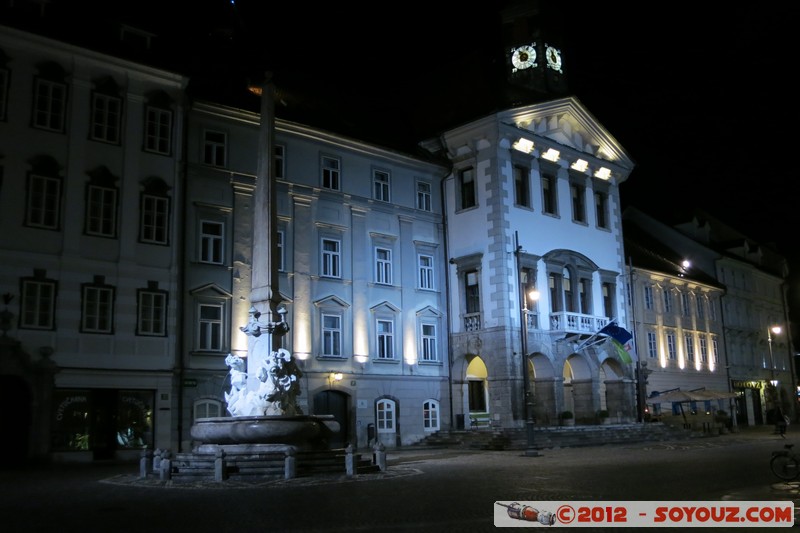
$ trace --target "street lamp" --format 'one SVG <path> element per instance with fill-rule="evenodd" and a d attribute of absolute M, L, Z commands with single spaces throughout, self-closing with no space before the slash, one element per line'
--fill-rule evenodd
<path fill-rule="evenodd" d="M 526 422 L 526 440 L 527 444 L 524 456 L 535 457 L 540 455 L 534 446 L 534 440 L 533 395 L 530 380 L 528 354 L 528 311 L 527 302 L 529 295 L 532 301 L 538 300 L 539 296 L 539 292 L 533 289 L 527 296 L 523 291 L 521 279 L 522 274 L 520 257 L 521 251 L 521 247 L 518 243 L 518 235 L 515 235 L 516 241 L 515 255 L 516 259 L 516 267 L 518 275 L 518 295 L 521 303 L 520 316 L 520 326 L 523 382 L 524 388 L 524 413 Z"/>
<path fill-rule="evenodd" d="M 775 369 L 773 352 L 772 345 L 772 334 L 779 335 L 783 329 L 779 326 L 775 325 L 768 328 L 767 331 L 768 336 L 767 337 L 770 358 L 771 372 L 771 378 L 770 382 L 773 386 L 777 386 L 778 381 L 775 377 Z"/>

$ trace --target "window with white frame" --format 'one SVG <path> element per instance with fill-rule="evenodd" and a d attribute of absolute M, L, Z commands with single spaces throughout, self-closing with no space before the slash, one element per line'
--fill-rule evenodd
<path fill-rule="evenodd" d="M 321 166 L 322 174 L 321 179 L 323 188 L 333 190 L 339 191 L 341 187 L 340 178 L 340 160 L 334 157 L 322 156 Z"/>
<path fill-rule="evenodd" d="M 684 335 L 685 341 L 685 346 L 687 358 L 687 361 L 693 362 L 695 358 L 694 355 L 694 339 L 691 333 L 687 333 Z"/>
<path fill-rule="evenodd" d="M 341 278 L 341 253 L 340 249 L 341 243 L 337 240 L 325 238 L 322 239 L 321 270 L 321 275 L 325 277 Z"/>
<path fill-rule="evenodd" d="M 284 145 L 274 145 L 274 160 L 273 158 L 274 167 L 273 165 L 274 178 L 279 179 L 285 179 L 285 151 L 286 149 Z"/>
<path fill-rule="evenodd" d="M 420 362 L 438 362 L 437 337 L 436 326 L 433 324 L 421 324 L 421 339 Z"/>
<path fill-rule="evenodd" d="M 666 336 L 667 343 L 668 357 L 671 361 L 677 359 L 677 353 L 676 348 L 675 335 L 669 332 Z"/>
<path fill-rule="evenodd" d="M 375 248 L 375 258 L 376 272 L 375 279 L 376 283 L 391 285 L 392 283 L 392 250 L 385 248 Z"/>
<path fill-rule="evenodd" d="M 58 230 L 60 223 L 60 204 L 62 180 L 59 178 L 32 174 L 28 176 L 27 185 L 25 222 L 26 226 L 44 229 Z"/>
<path fill-rule="evenodd" d="M 55 319 L 54 315 L 57 283 L 53 280 L 45 279 L 43 273 L 35 273 L 35 278 L 22 278 L 20 312 L 20 329 L 29 329 L 51 330 L 55 328 Z"/>
<path fill-rule="evenodd" d="M 172 110 L 153 106 L 147 106 L 145 116 L 145 141 L 144 145 L 145 151 L 168 156 L 171 152 L 172 128 L 172 117 L 173 115 Z"/>
<path fill-rule="evenodd" d="M 672 296 L 671 292 L 669 288 L 663 288 L 662 290 L 664 309 L 664 313 L 672 313 Z"/>
<path fill-rule="evenodd" d="M 648 310 L 654 310 L 654 301 L 653 288 L 646 284 L 643 288 L 645 308 Z"/>
<path fill-rule="evenodd" d="M 222 351 L 223 347 L 224 315 L 224 306 L 221 304 L 207 303 L 198 303 L 198 329 L 197 347 L 199 351 L 216 352 Z"/>
<path fill-rule="evenodd" d="M 143 193 L 141 199 L 140 240 L 145 243 L 156 244 L 168 244 L 168 228 L 169 198 Z"/>
<path fill-rule="evenodd" d="M 122 102 L 120 98 L 112 95 L 97 93 L 92 94 L 92 110 L 90 136 L 92 140 L 105 142 L 115 144 L 120 142 L 120 132 L 122 109 Z"/>
<path fill-rule="evenodd" d="M 471 166 L 458 172 L 458 180 L 460 204 L 460 209 L 466 209 L 477 205 L 477 189 L 475 181 L 475 171 Z"/>
<path fill-rule="evenodd" d="M 708 359 L 708 353 L 707 340 L 705 336 L 701 335 L 699 338 L 700 352 L 700 359 L 702 363 L 706 363 Z"/>
<path fill-rule="evenodd" d="M 114 292 L 113 288 L 104 284 L 101 276 L 98 276 L 93 284 L 82 284 L 82 302 L 81 331 L 85 333 L 97 333 L 108 334 L 113 332 L 113 314 Z"/>
<path fill-rule="evenodd" d="M 481 309 L 480 300 L 479 273 L 476 269 L 471 271 L 465 272 L 464 278 L 465 290 L 465 310 L 467 314 L 480 313 Z"/>
<path fill-rule="evenodd" d="M 157 289 L 157 284 L 153 283 L 148 289 L 141 289 L 137 290 L 137 325 L 136 334 L 144 336 L 166 336 L 167 292 Z"/>
<path fill-rule="evenodd" d="M 33 114 L 33 126 L 40 129 L 57 132 L 63 132 L 65 127 L 67 89 L 66 83 L 41 78 L 36 78 L 34 85 Z"/>
<path fill-rule="evenodd" d="M 440 417 L 439 402 L 435 400 L 426 400 L 423 404 L 423 427 L 425 431 L 438 431 L 440 428 Z"/>
<path fill-rule="evenodd" d="M 714 364 L 719 364 L 719 357 L 718 342 L 717 338 L 713 338 L 712 341 L 712 356 Z"/>
<path fill-rule="evenodd" d="M 657 336 L 655 332 L 647 332 L 647 349 L 649 358 L 656 358 L 658 354 L 657 351 Z"/>
<path fill-rule="evenodd" d="M 603 307 L 605 316 L 611 318 L 615 316 L 615 294 L 616 288 L 614 284 L 610 282 L 602 282 L 601 287 L 603 302 Z"/>
<path fill-rule="evenodd" d="M 203 163 L 207 165 L 218 167 L 226 167 L 226 154 L 227 134 L 223 132 L 207 130 L 204 133 L 204 142 Z"/>
<path fill-rule="evenodd" d="M 285 254 L 284 243 L 285 235 L 284 231 L 279 230 L 276 235 L 277 237 L 277 255 L 278 271 L 282 272 L 285 271 Z"/>
<path fill-rule="evenodd" d="M 425 290 L 435 290 L 434 281 L 434 259 L 432 255 L 418 254 L 419 281 L 419 288 Z"/>
<path fill-rule="evenodd" d="M 514 165 L 512 171 L 513 171 L 514 185 L 514 191 L 515 195 L 514 199 L 515 205 L 522 207 L 531 207 L 530 193 L 530 189 L 529 185 L 530 181 L 530 173 L 528 169 L 519 165 Z"/>
<path fill-rule="evenodd" d="M 395 433 L 396 415 L 396 402 L 389 399 L 381 399 L 376 402 L 376 424 L 378 433 Z"/>
<path fill-rule="evenodd" d="M 85 223 L 87 235 L 105 237 L 115 237 L 117 225 L 117 196 L 118 192 L 116 188 L 103 186 L 89 183 L 87 193 Z"/>
<path fill-rule="evenodd" d="M 9 70 L 3 67 L 0 67 L 0 121 L 5 121 L 7 118 L 8 98 L 9 76 L 10 78 Z"/>
<path fill-rule="evenodd" d="M 392 320 L 378 319 L 376 323 L 377 357 L 379 359 L 385 360 L 394 359 L 394 341 L 393 328 L 394 324 Z"/>
<path fill-rule="evenodd" d="M 342 357 L 342 341 L 341 316 L 332 314 L 323 313 L 321 316 L 322 326 L 322 356 L 327 357 Z"/>
<path fill-rule="evenodd" d="M 388 172 L 377 170 L 373 170 L 373 198 L 376 200 L 386 202 L 390 202 L 390 175 Z"/>
<path fill-rule="evenodd" d="M 572 206 L 572 211 L 573 221 L 581 223 L 586 223 L 585 192 L 585 186 L 575 183 L 570 183 L 570 190 Z"/>
<path fill-rule="evenodd" d="M 200 220 L 200 262 L 214 264 L 223 264 L 224 260 L 224 224 L 221 222 L 205 220 Z"/>
<path fill-rule="evenodd" d="M 219 400 L 202 398 L 195 401 L 193 410 L 194 416 L 194 420 L 201 418 L 209 418 L 222 416 L 222 404 Z"/>
<path fill-rule="evenodd" d="M 604 192 L 594 192 L 596 223 L 598 228 L 609 229 L 608 216 L 608 195 Z"/>
<path fill-rule="evenodd" d="M 418 181 L 416 182 L 417 200 L 417 209 L 428 212 L 432 211 L 432 192 L 430 182 Z"/>

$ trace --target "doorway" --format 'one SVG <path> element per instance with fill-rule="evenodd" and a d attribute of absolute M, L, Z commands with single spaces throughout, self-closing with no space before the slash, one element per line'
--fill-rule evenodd
<path fill-rule="evenodd" d="M 332 415 L 341 428 L 339 432 L 331 435 L 329 442 L 330 448 L 344 448 L 349 441 L 349 436 L 348 395 L 342 392 L 333 390 L 327 390 L 317 393 L 314 397 L 313 406 L 315 415 Z M 357 443 L 351 443 L 355 446 Z"/>

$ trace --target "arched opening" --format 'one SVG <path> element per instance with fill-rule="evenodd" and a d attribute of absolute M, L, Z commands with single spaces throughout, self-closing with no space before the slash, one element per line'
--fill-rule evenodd
<path fill-rule="evenodd" d="M 329 442 L 330 448 L 344 448 L 350 440 L 350 434 L 348 410 L 348 394 L 337 390 L 324 390 L 317 393 L 314 397 L 314 414 L 319 415 L 332 415 L 337 423 L 339 423 L 340 429 L 338 433 L 331 435 Z M 358 444 L 353 442 L 354 446 Z"/>
<path fill-rule="evenodd" d="M 466 378 L 468 390 L 468 408 L 470 413 L 484 413 L 488 412 L 488 391 L 487 385 L 488 371 L 486 366 L 482 359 L 476 356 L 470 362 L 467 368 L 466 374 Z"/>

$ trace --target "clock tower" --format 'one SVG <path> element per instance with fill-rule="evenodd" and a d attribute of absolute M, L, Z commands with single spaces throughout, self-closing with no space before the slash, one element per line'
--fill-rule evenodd
<path fill-rule="evenodd" d="M 508 95 L 513 104 L 534 99 L 563 96 L 567 91 L 565 72 L 566 63 L 558 36 L 558 20 L 548 14 L 540 2 L 527 0 L 509 3 L 502 11 L 503 37 L 505 59 L 506 79 L 509 85 Z"/>

